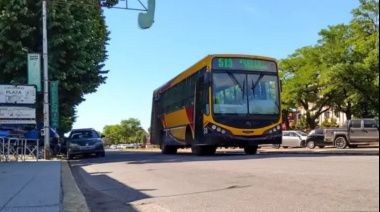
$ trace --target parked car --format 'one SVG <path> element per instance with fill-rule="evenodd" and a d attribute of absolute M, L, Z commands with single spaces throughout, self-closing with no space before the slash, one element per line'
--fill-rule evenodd
<path fill-rule="evenodd" d="M 312 130 L 308 136 L 306 140 L 306 146 L 310 149 L 315 149 L 316 147 L 323 148 L 328 145 L 332 145 L 332 143 L 326 143 L 324 140 L 325 136 L 324 135 L 324 129 L 315 129 L 317 130 Z"/>
<path fill-rule="evenodd" d="M 74 158 L 74 156 L 81 155 L 83 156 L 95 154 L 99 157 L 105 157 L 105 152 L 104 143 L 102 139 L 104 136 L 101 137 L 97 132 L 96 130 L 92 129 L 74 129 L 76 130 L 72 130 L 67 141 L 67 158 L 70 160 Z"/>
<path fill-rule="evenodd" d="M 325 142 L 331 143 L 339 149 L 344 149 L 348 147 L 355 148 L 361 145 L 369 145 L 375 143 L 379 144 L 379 121 L 372 119 L 358 119 L 356 120 L 350 120 L 346 121 L 346 122 L 342 128 L 329 128 L 324 130 Z"/>
<path fill-rule="evenodd" d="M 274 148 L 278 149 L 282 146 L 283 148 L 296 147 L 306 147 L 306 141 L 308 134 L 302 131 L 283 131 L 283 140 L 282 145 L 273 145 Z"/>

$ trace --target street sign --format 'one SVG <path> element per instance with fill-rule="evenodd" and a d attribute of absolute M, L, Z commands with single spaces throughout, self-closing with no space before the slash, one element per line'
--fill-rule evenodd
<path fill-rule="evenodd" d="M 0 104 L 36 104 L 36 87 L 32 85 L 0 85 Z"/>
<path fill-rule="evenodd" d="M 56 81 L 50 83 L 50 89 L 51 93 L 50 98 L 51 109 L 50 107 L 51 116 L 50 121 L 51 119 L 51 127 L 54 128 L 58 128 L 59 126 L 59 105 L 58 86 L 58 82 Z"/>
<path fill-rule="evenodd" d="M 37 86 L 37 91 L 40 92 L 41 90 L 41 55 L 39 54 L 34 53 L 30 53 L 27 55 L 28 67 L 28 84 L 35 85 Z"/>
<path fill-rule="evenodd" d="M 29 125 L 29 124 L 31 125 L 35 125 L 37 124 L 36 120 L 1 120 L 0 118 L 0 124 L 14 124 Z"/>
<path fill-rule="evenodd" d="M 35 108 L 23 107 L 17 107 L 1 106 L 0 109 L 0 119 L 36 119 L 36 110 Z"/>

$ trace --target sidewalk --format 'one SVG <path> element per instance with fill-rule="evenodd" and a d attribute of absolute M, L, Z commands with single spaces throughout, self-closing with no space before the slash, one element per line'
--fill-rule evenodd
<path fill-rule="evenodd" d="M 16 211 L 29 212 L 60 212 L 61 194 L 61 161 L 41 161 L 39 162 L 22 162 L 0 163 L 0 212 L 12 212 Z"/>
<path fill-rule="evenodd" d="M 42 161 L 36 162 L 20 162 L 0 163 L 0 212 L 89 212 L 85 198 L 77 186 L 70 169 L 67 161 Z"/>

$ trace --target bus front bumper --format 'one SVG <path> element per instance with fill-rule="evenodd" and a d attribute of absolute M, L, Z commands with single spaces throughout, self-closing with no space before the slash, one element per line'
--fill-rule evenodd
<path fill-rule="evenodd" d="M 204 135 L 203 142 L 201 145 L 211 145 L 221 147 L 245 147 L 249 146 L 268 145 L 266 144 L 273 145 L 277 144 L 281 145 L 282 143 L 282 133 L 280 134 L 267 135 L 257 136 L 240 136 L 228 135 L 212 134 Z"/>

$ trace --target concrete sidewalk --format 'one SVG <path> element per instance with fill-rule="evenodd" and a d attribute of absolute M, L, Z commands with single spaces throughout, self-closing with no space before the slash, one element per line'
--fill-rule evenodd
<path fill-rule="evenodd" d="M 40 161 L 38 162 L 22 162 L 0 163 L 0 212 L 12 212 L 16 211 L 29 212 L 57 212 L 61 211 L 61 161 Z"/>

